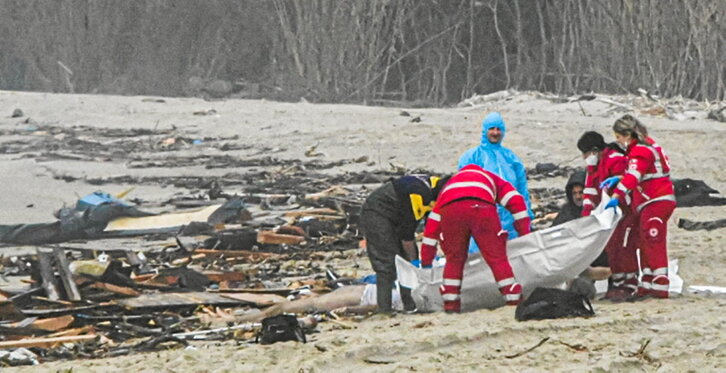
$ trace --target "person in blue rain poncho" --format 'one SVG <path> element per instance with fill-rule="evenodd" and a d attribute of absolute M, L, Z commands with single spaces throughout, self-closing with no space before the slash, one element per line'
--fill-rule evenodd
<path fill-rule="evenodd" d="M 524 198 L 530 218 L 534 218 L 531 208 L 530 197 L 527 186 L 526 170 L 520 158 L 511 150 L 501 145 L 506 131 L 504 120 L 499 112 L 492 112 L 486 116 L 482 124 L 482 131 L 481 144 L 468 150 L 460 157 L 458 165 L 459 169 L 469 164 L 476 164 L 487 170 L 496 174 L 512 184 Z M 508 231 L 510 240 L 518 236 L 513 226 L 514 220 L 511 214 L 501 206 L 497 206 L 503 229 Z M 476 244 L 471 240 L 469 252 L 479 251 Z"/>

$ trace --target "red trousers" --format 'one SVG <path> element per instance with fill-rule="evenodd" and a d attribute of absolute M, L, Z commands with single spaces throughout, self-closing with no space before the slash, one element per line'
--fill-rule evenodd
<path fill-rule="evenodd" d="M 667 233 L 667 223 L 676 206 L 675 202 L 669 201 L 658 201 L 647 205 L 639 212 L 637 222 L 638 226 L 639 244 L 641 255 L 641 264 L 643 275 L 641 282 L 642 292 L 649 293 L 657 297 L 667 298 L 669 285 L 668 274 Z"/>
<path fill-rule="evenodd" d="M 637 278 L 638 270 L 637 254 L 638 244 L 638 226 L 637 222 L 638 216 L 630 211 L 625 211 L 626 214 L 617 226 L 605 248 L 612 273 L 613 287 L 627 287 L 631 292 L 636 290 L 638 282 Z"/>
<path fill-rule="evenodd" d="M 507 304 L 518 304 L 521 294 L 521 286 L 516 282 L 506 251 L 507 232 L 502 230 L 496 206 L 490 203 L 474 199 L 465 199 L 452 202 L 440 209 L 441 247 L 446 256 L 446 262 L 443 273 L 444 281 L 441 291 L 444 299 L 444 307 L 446 311 L 458 312 L 460 308 L 460 289 L 464 266 L 468 257 L 468 250 L 470 237 L 474 238 L 484 259 L 491 269 Z"/>

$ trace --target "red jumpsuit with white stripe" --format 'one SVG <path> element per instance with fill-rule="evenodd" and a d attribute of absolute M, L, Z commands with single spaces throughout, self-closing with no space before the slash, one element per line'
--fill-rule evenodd
<path fill-rule="evenodd" d="M 627 152 L 628 162 L 628 169 L 612 195 L 622 201 L 630 192 L 632 200 L 631 206 L 637 215 L 639 242 L 641 253 L 641 263 L 643 275 L 638 293 L 640 295 L 650 294 L 662 298 L 667 298 L 669 285 L 668 272 L 667 237 L 667 222 L 676 206 L 676 202 L 673 185 L 669 176 L 670 168 L 667 157 L 662 148 L 649 138 L 646 145 L 634 141 L 629 144 Z"/>
<path fill-rule="evenodd" d="M 443 284 L 441 291 L 444 301 L 444 309 L 449 312 L 460 312 L 460 291 L 464 267 L 468 254 L 469 241 L 472 236 L 479 247 L 483 257 L 491 269 L 507 304 L 517 304 L 521 296 L 521 286 L 515 279 L 506 252 L 507 232 L 502 229 L 497 211 L 496 204 L 500 204 L 510 211 L 515 219 L 514 227 L 521 236 L 530 232 L 530 219 L 524 199 L 511 184 L 494 174 L 472 164 L 464 167 L 448 181 L 440 193 L 435 206 L 427 220 L 421 252 L 421 264 L 425 267 L 430 266 L 436 253 L 436 246 L 439 240 L 446 257 Z"/>
<path fill-rule="evenodd" d="M 623 207 L 624 216 L 617 226 L 605 248 L 612 273 L 612 284 L 615 289 L 622 289 L 626 292 L 631 293 L 637 289 L 638 282 L 637 277 L 638 272 L 637 253 L 637 232 L 636 215 Z M 601 151 L 599 160 L 595 157 L 585 160 L 588 164 L 585 184 L 582 216 L 589 216 L 594 208 L 600 203 L 601 191 L 599 187 L 600 183 L 611 176 L 620 176 L 624 174 L 627 166 L 627 157 L 619 151 L 608 147 Z"/>

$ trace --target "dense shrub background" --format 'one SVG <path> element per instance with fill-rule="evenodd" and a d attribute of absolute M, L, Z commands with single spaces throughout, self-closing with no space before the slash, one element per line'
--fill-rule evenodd
<path fill-rule="evenodd" d="M 635 92 L 639 87 L 666 96 L 680 95 L 701 100 L 726 99 L 726 0 L 405 0 L 138 0 L 0 0 L 0 89 L 60 92 L 175 95 L 199 95 L 199 85 L 219 80 L 235 83 L 238 90 L 254 88 L 254 94 L 280 99 L 306 99 L 314 101 L 384 103 L 391 101 L 417 101 L 431 106 L 457 102 L 476 93 L 485 93 L 508 88 L 531 89 L 567 94 L 591 91 L 614 93 Z"/>

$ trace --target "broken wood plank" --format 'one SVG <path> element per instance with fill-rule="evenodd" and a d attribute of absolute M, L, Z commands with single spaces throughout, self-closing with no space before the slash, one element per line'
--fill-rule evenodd
<path fill-rule="evenodd" d="M 136 297 L 142 294 L 140 292 L 128 287 L 125 287 L 103 282 L 96 282 L 90 285 L 91 288 L 100 289 L 112 292 L 113 293 L 131 297 Z"/>
<path fill-rule="evenodd" d="M 52 300 L 46 297 L 38 296 L 31 296 L 31 299 L 56 305 L 67 306 L 73 306 L 73 302 L 61 300 Z"/>
<path fill-rule="evenodd" d="M 248 278 L 244 273 L 240 272 L 230 272 L 208 271 L 203 271 L 202 274 L 206 276 L 210 281 L 219 283 L 223 281 L 244 281 Z"/>
<path fill-rule="evenodd" d="M 54 337 L 75 336 L 82 334 L 91 333 L 95 332 L 95 327 L 92 325 L 86 325 L 86 326 L 59 331 L 46 336 L 50 338 Z"/>
<path fill-rule="evenodd" d="M 42 280 L 42 286 L 45 291 L 48 298 L 55 301 L 61 299 L 55 285 L 55 278 L 52 266 L 53 262 L 52 251 L 41 249 L 37 249 L 37 253 L 40 273 Z"/>
<path fill-rule="evenodd" d="M 75 318 L 71 315 L 65 315 L 57 317 L 43 319 L 39 319 L 30 324 L 31 327 L 48 331 L 57 331 L 66 328 L 74 322 Z"/>
<path fill-rule="evenodd" d="M 56 265 L 65 289 L 68 299 L 74 301 L 81 301 L 81 295 L 74 281 L 73 280 L 73 276 L 69 268 L 68 261 L 65 255 L 65 250 L 58 247 L 56 247 L 52 250 L 56 260 Z"/>
<path fill-rule="evenodd" d="M 263 244 L 284 244 L 293 245 L 300 244 L 305 241 L 305 237 L 293 235 L 281 234 L 276 233 L 271 231 L 259 231 L 257 237 L 257 242 Z"/>
<path fill-rule="evenodd" d="M 76 314 L 76 313 L 94 310 L 108 310 L 109 312 L 119 308 L 118 304 L 112 303 L 101 303 L 88 306 L 74 307 L 50 309 L 23 309 L 21 312 L 27 316 L 52 317 L 70 314 Z"/>
<path fill-rule="evenodd" d="M 25 347 L 51 348 L 57 345 L 67 343 L 71 343 L 88 342 L 96 340 L 99 337 L 96 335 L 81 335 L 77 336 L 70 336 L 46 338 L 31 338 L 14 341 L 4 341 L 0 342 L 0 349 L 7 349 Z"/>
<path fill-rule="evenodd" d="M 329 208 L 310 208 L 312 209 L 294 210 L 285 212 L 282 216 L 289 217 L 299 217 L 313 215 L 340 215 L 339 211 Z"/>
<path fill-rule="evenodd" d="M 288 288 L 233 288 L 231 289 L 226 289 L 210 290 L 207 292 L 214 293 L 243 293 L 266 294 L 275 294 L 283 296 L 287 296 L 292 293 L 294 289 Z"/>
<path fill-rule="evenodd" d="M 253 303 L 255 307 L 264 307 L 274 305 L 274 304 L 286 301 L 286 298 L 282 296 L 274 294 L 246 293 L 221 293 L 221 296 L 244 301 L 248 302 Z"/>
<path fill-rule="evenodd" d="M 117 304 L 131 310 L 147 308 L 161 308 L 185 306 L 210 305 L 230 306 L 237 305 L 248 305 L 251 303 L 241 300 L 226 298 L 220 295 L 207 292 L 187 292 L 183 293 L 167 293 L 145 294 L 135 298 L 121 299 L 113 301 Z"/>
<path fill-rule="evenodd" d="M 227 258 L 238 257 L 242 257 L 249 258 L 253 260 L 262 260 L 270 258 L 278 258 L 281 256 L 279 254 L 260 252 L 251 251 L 245 250 L 224 250 L 202 249 L 196 249 L 194 253 L 204 254 L 208 256 L 212 256 L 216 255 L 223 256 Z"/>

